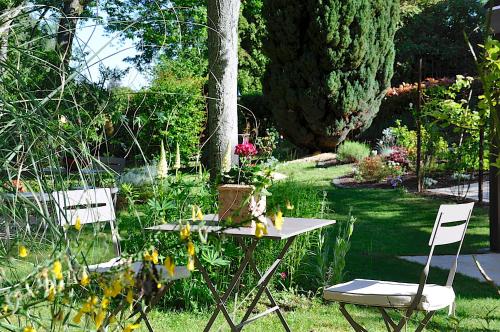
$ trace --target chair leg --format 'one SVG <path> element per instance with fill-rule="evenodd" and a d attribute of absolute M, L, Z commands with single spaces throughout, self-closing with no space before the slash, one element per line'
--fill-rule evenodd
<path fill-rule="evenodd" d="M 391 332 L 398 326 L 394 323 L 394 322 L 390 317 L 385 309 L 381 307 L 379 307 L 379 311 L 380 311 L 384 320 L 384 322 L 388 331 Z"/>
<path fill-rule="evenodd" d="M 436 311 L 431 311 L 426 314 L 424 318 L 420 323 L 415 332 L 420 332 L 424 330 L 426 326 L 433 316 L 435 312 Z"/>
<path fill-rule="evenodd" d="M 135 322 L 135 324 L 137 324 L 142 321 L 143 319 L 149 332 L 154 332 L 154 331 L 147 316 L 147 315 L 152 308 L 163 296 L 172 285 L 173 285 L 174 281 L 171 281 L 162 287 L 155 296 L 151 299 L 149 304 L 146 309 L 145 311 L 140 303 L 138 306 L 132 313 L 129 317 L 129 318 L 133 316 L 139 312 L 139 316 Z"/>
<path fill-rule="evenodd" d="M 341 312 L 356 332 L 368 332 L 368 331 L 356 322 L 354 320 L 350 314 L 349 314 L 345 308 L 345 304 L 343 303 L 339 303 L 339 308 Z"/>
<path fill-rule="evenodd" d="M 144 321 L 147 327 L 149 332 L 154 332 L 154 331 L 146 314 L 142 309 L 141 307 L 140 314 L 140 318 L 135 322 L 137 323 L 141 321 L 141 320 L 145 320 Z"/>
<path fill-rule="evenodd" d="M 414 311 L 410 309 L 406 311 L 402 319 L 399 321 L 398 325 L 394 328 L 394 332 L 400 332 L 406 325 L 408 321 L 413 314 Z"/>

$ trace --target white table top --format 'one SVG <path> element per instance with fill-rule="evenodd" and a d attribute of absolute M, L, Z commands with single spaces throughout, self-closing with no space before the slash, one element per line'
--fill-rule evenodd
<path fill-rule="evenodd" d="M 277 240 L 282 240 L 311 231 L 335 224 L 335 220 L 300 218 L 285 217 L 282 229 L 278 231 L 269 219 L 268 224 L 268 234 L 262 237 Z M 254 229 L 250 227 L 239 227 L 222 229 L 220 226 L 206 225 L 204 227 L 208 233 L 216 233 L 239 237 L 254 237 Z M 178 224 L 166 223 L 168 224 L 164 224 L 146 228 L 146 230 L 168 232 L 176 232 L 180 231 L 180 225 Z M 204 215 L 204 220 L 211 224 L 218 221 L 218 216 L 213 214 Z M 196 224 L 191 224 L 191 231 L 197 232 L 201 227 Z"/>

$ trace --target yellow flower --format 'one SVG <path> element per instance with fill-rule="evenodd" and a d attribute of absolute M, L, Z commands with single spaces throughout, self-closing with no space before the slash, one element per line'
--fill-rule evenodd
<path fill-rule="evenodd" d="M 7 313 L 9 310 L 9 306 L 7 304 L 3 304 L 2 307 L 2 309 L 3 313 Z"/>
<path fill-rule="evenodd" d="M 155 248 L 152 253 L 152 260 L 153 264 L 158 264 L 158 257 L 159 255 L 157 250 Z"/>
<path fill-rule="evenodd" d="M 197 210 L 196 217 L 199 221 L 203 221 L 203 215 L 201 209 L 202 208 L 197 207 Z"/>
<path fill-rule="evenodd" d="M 286 208 L 289 210 L 293 210 L 294 208 L 294 207 L 290 202 L 288 199 L 286 203 Z"/>
<path fill-rule="evenodd" d="M 194 271 L 194 258 L 190 256 L 189 258 L 188 256 L 188 262 L 186 268 L 187 266 L 188 271 Z"/>
<path fill-rule="evenodd" d="M 106 313 L 103 311 L 101 310 L 100 309 L 94 317 L 94 321 L 96 330 L 100 330 L 99 329 L 102 325 L 103 321 L 104 323 L 104 318 L 106 318 Z"/>
<path fill-rule="evenodd" d="M 56 291 L 54 285 L 51 285 L 49 289 L 48 296 L 47 295 L 47 300 L 52 302 L 53 300 L 54 302 L 55 296 Z"/>
<path fill-rule="evenodd" d="M 23 258 L 27 257 L 29 252 L 28 253 L 28 249 L 23 245 L 20 245 L 18 249 L 19 253 L 19 257 Z"/>
<path fill-rule="evenodd" d="M 140 327 L 140 324 L 128 324 L 123 331 L 124 332 L 130 332 Z"/>
<path fill-rule="evenodd" d="M 28 326 L 24 328 L 23 331 L 24 332 L 36 332 L 36 329 L 31 326 Z"/>
<path fill-rule="evenodd" d="M 255 232 L 255 236 L 258 238 L 260 238 L 268 233 L 267 230 L 267 226 L 262 223 L 257 223 L 256 226 Z"/>
<path fill-rule="evenodd" d="M 274 219 L 274 225 L 277 230 L 281 230 L 283 226 L 284 222 L 283 215 L 281 211 L 278 211 Z"/>
<path fill-rule="evenodd" d="M 154 263 L 152 264 L 158 264 L 158 257 L 159 255 L 157 250 L 155 249 L 154 248 L 151 254 L 149 254 L 149 251 L 146 251 L 143 256 L 144 258 L 144 260 L 149 261 Z"/>
<path fill-rule="evenodd" d="M 74 322 L 72 323 L 79 324 L 81 321 L 81 319 L 83 315 L 83 312 L 82 311 L 78 311 L 78 313 L 74 316 L 72 320 Z"/>
<path fill-rule="evenodd" d="M 165 260 L 164 265 L 170 277 L 173 277 L 175 272 L 175 265 L 173 260 L 171 257 L 167 257 Z"/>
<path fill-rule="evenodd" d="M 81 281 L 80 279 L 80 284 L 85 287 L 86 285 L 87 287 L 90 283 L 90 279 L 89 276 L 86 271 L 83 271 Z"/>
<path fill-rule="evenodd" d="M 195 254 L 195 247 L 194 245 L 190 240 L 187 245 L 187 251 L 190 256 L 194 256 Z"/>
<path fill-rule="evenodd" d="M 56 261 L 55 261 L 53 266 L 52 271 L 56 279 L 59 280 L 63 279 L 62 269 L 62 265 L 60 261 L 58 260 Z"/>
<path fill-rule="evenodd" d="M 134 295 L 132 290 L 130 290 L 127 292 L 126 299 L 127 303 L 132 304 L 134 300 Z"/>
<path fill-rule="evenodd" d="M 160 283 L 158 283 L 157 286 L 158 289 L 160 289 L 164 286 Z"/>
<path fill-rule="evenodd" d="M 99 310 L 97 314 L 95 315 L 94 320 L 96 327 L 97 331 L 101 327 L 103 322 L 104 322 L 105 316 L 106 316 L 104 311 L 103 310 Z"/>
<path fill-rule="evenodd" d="M 104 287 L 104 296 L 107 297 L 114 297 L 112 296 L 113 292 L 112 289 L 108 287 Z"/>
<path fill-rule="evenodd" d="M 80 231 L 82 226 L 80 217 L 78 216 L 77 216 L 74 226 L 74 228 L 78 231 Z"/>
<path fill-rule="evenodd" d="M 104 297 L 101 302 L 101 308 L 105 309 L 109 306 L 109 302 L 110 302 L 108 298 L 106 297 Z"/>
<path fill-rule="evenodd" d="M 190 225 L 189 223 L 181 227 L 180 234 L 181 241 L 182 240 L 186 240 L 190 235 Z"/>
<path fill-rule="evenodd" d="M 120 280 L 118 279 L 117 279 L 113 282 L 112 287 L 112 292 L 111 296 L 114 297 L 115 297 L 120 294 L 120 293 L 122 289 L 122 285 Z"/>

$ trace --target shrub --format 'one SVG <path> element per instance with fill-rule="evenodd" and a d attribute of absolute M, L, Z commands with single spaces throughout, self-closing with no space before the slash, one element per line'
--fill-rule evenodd
<path fill-rule="evenodd" d="M 168 151 L 176 151 L 176 144 L 179 144 L 181 160 L 185 164 L 198 153 L 200 139 L 205 125 L 206 117 L 205 100 L 203 94 L 204 78 L 195 77 L 190 73 L 176 73 L 174 68 L 162 65 L 158 70 L 150 88 L 136 92 L 118 89 L 114 92 L 114 111 L 113 120 L 117 125 L 117 134 L 113 137 L 116 143 L 124 151 L 118 151 L 118 155 L 127 153 L 132 149 L 131 155 L 141 156 L 142 152 L 149 158 L 158 154 L 161 141 L 164 140 Z"/>
<path fill-rule="evenodd" d="M 370 148 L 367 144 L 351 141 L 346 141 L 340 145 L 337 151 L 337 156 L 338 160 L 342 161 L 347 163 L 358 162 L 362 160 L 370 155 Z"/>
<path fill-rule="evenodd" d="M 388 173 L 387 167 L 384 162 L 380 156 L 374 156 L 372 157 L 366 157 L 360 162 L 358 167 L 359 175 L 364 181 L 374 181 L 379 182 L 387 177 Z"/>
<path fill-rule="evenodd" d="M 397 146 L 393 146 L 391 150 L 392 150 L 388 158 L 387 157 L 388 160 L 399 164 L 404 166 L 408 166 L 409 162 L 408 156 L 408 152 L 406 148 Z"/>

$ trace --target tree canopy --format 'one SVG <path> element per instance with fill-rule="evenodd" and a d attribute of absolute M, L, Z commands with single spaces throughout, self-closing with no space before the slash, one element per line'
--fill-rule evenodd
<path fill-rule="evenodd" d="M 298 0 L 271 0 L 265 2 L 264 14 L 267 21 L 268 36 L 264 44 L 264 49 L 269 58 L 269 63 L 264 80 L 264 94 L 279 126 L 290 140 L 296 144 L 313 150 L 325 150 L 334 149 L 350 132 L 366 129 L 377 112 L 386 89 L 389 85 L 393 72 L 394 48 L 394 36 L 399 19 L 399 1 L 371 0 L 306 2 Z"/>

